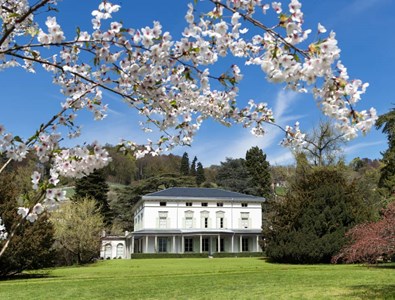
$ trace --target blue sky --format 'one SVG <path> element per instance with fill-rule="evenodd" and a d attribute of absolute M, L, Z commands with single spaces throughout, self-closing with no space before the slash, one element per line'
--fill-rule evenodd
<path fill-rule="evenodd" d="M 358 107 L 359 110 L 375 107 L 380 115 L 388 111 L 395 105 L 395 50 L 394 18 L 395 0 L 322 0 L 318 1 L 306 0 L 301 2 L 305 17 L 305 28 L 317 29 L 318 21 L 329 30 L 335 31 L 341 50 L 341 59 L 347 68 L 351 78 L 358 78 L 371 84 Z M 40 124 L 46 121 L 60 109 L 60 103 L 65 100 L 59 92 L 59 87 L 52 85 L 50 75 L 38 70 L 37 74 L 28 74 L 22 69 L 9 69 L 0 73 L 1 96 L 3 105 L 0 111 L 0 122 L 10 131 L 25 138 L 33 134 Z M 293 160 L 291 152 L 279 145 L 282 138 L 281 132 L 274 127 L 268 127 L 269 132 L 264 138 L 257 138 L 251 135 L 249 131 L 240 127 L 227 128 L 208 120 L 202 127 L 191 147 L 179 147 L 171 153 L 180 154 L 186 151 L 190 157 L 196 156 L 206 166 L 224 161 L 226 157 L 244 157 L 246 150 L 253 146 L 260 146 L 267 155 L 271 164 L 291 164 Z M 245 104 L 250 98 L 268 103 L 273 109 L 279 125 L 293 124 L 296 120 L 300 122 L 302 130 L 309 131 L 319 122 L 320 114 L 311 95 L 294 94 L 283 90 L 283 86 L 279 85 L 267 84 L 264 75 L 256 69 L 247 69 L 244 80 L 240 87 L 240 105 Z M 80 144 L 97 140 L 103 143 L 117 144 L 121 138 L 129 138 L 142 142 L 149 137 L 138 128 L 136 115 L 118 98 L 105 92 L 104 100 L 108 102 L 110 110 L 108 116 L 104 121 L 96 122 L 87 114 L 79 114 L 79 121 L 83 126 L 83 134 L 78 140 L 65 141 L 64 145 Z M 113 16 L 113 20 L 122 20 L 126 26 L 138 28 L 152 24 L 153 19 L 162 22 L 164 31 L 169 31 L 173 37 L 178 37 L 185 25 L 184 17 L 189 1 L 177 0 L 158 1 L 126 0 L 120 2 L 112 1 L 121 4 L 121 11 Z M 74 36 L 74 29 L 77 25 L 83 30 L 90 30 L 90 11 L 95 8 L 94 1 L 63 0 L 59 5 L 60 13 L 53 13 L 70 38 Z M 344 153 L 347 161 L 355 157 L 381 158 L 380 152 L 387 148 L 386 137 L 374 129 L 365 137 L 360 137 L 346 145 Z M 199 2 L 197 8 L 207 5 L 207 1 Z"/>

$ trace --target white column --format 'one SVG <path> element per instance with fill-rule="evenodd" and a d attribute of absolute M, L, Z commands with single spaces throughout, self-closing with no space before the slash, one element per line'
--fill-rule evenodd
<path fill-rule="evenodd" d="M 234 250 L 234 235 L 232 235 L 231 242 L 231 251 L 233 254 Z"/>
<path fill-rule="evenodd" d="M 148 253 L 148 238 L 150 237 L 146 236 L 146 246 L 145 244 L 146 248 L 145 246 L 146 250 L 145 253 Z"/>
<path fill-rule="evenodd" d="M 158 253 L 158 246 L 157 248 L 158 244 L 158 240 L 157 236 L 155 236 L 154 247 L 154 252 L 157 253 Z"/>
<path fill-rule="evenodd" d="M 173 248 L 172 252 L 175 253 L 176 253 L 176 238 L 174 234 L 173 239 L 173 241 L 172 250 Z"/>
<path fill-rule="evenodd" d="M 130 251 L 132 255 L 134 252 L 134 242 L 135 244 L 134 236 L 132 236 L 131 247 L 131 251 Z"/>
<path fill-rule="evenodd" d="M 261 251 L 259 249 L 259 237 L 257 234 L 256 239 L 256 252 L 257 252 Z"/>
<path fill-rule="evenodd" d="M 242 235 L 240 235 L 239 243 L 240 241 L 239 248 L 239 249 L 240 254 L 243 250 L 242 249 Z"/>
<path fill-rule="evenodd" d="M 200 235 L 200 253 L 202 253 L 202 235 Z"/>
<path fill-rule="evenodd" d="M 183 235 L 182 237 L 181 244 L 181 249 L 180 253 L 184 253 L 185 245 L 184 247 L 185 243 L 185 239 Z"/>
<path fill-rule="evenodd" d="M 220 242 L 221 242 L 220 239 L 220 235 L 218 235 L 217 240 L 218 252 L 219 254 L 221 250 L 220 249 L 220 245 L 221 247 Z"/>

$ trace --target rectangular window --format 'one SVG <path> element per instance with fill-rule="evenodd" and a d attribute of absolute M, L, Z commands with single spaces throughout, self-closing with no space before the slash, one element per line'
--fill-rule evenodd
<path fill-rule="evenodd" d="M 202 251 L 205 252 L 209 252 L 209 238 L 203 238 L 202 241 Z"/>
<path fill-rule="evenodd" d="M 192 206 L 192 202 L 186 202 L 186 206 Z"/>
<path fill-rule="evenodd" d="M 249 218 L 247 217 L 242 217 L 241 222 L 242 229 L 243 228 L 248 228 L 249 226 Z"/>
<path fill-rule="evenodd" d="M 159 228 L 163 229 L 167 228 L 167 217 L 160 217 L 159 220 Z"/>
<path fill-rule="evenodd" d="M 206 218 L 208 217 L 204 218 L 204 228 L 208 228 L 208 218 Z"/>
<path fill-rule="evenodd" d="M 220 221 L 219 224 L 220 222 L 219 226 L 220 224 L 220 228 L 224 228 L 224 218 L 221 217 L 219 221 Z"/>
<path fill-rule="evenodd" d="M 242 238 L 242 250 L 243 252 L 248 251 L 249 251 L 248 246 L 248 238 Z"/>
<path fill-rule="evenodd" d="M 166 206 L 166 202 L 160 202 L 160 206 Z"/>
<path fill-rule="evenodd" d="M 203 202 L 202 201 L 201 206 L 206 207 L 208 206 L 208 203 L 207 202 Z"/>
<path fill-rule="evenodd" d="M 184 252 L 193 252 L 193 239 L 191 238 L 185 238 L 184 243 Z"/>
<path fill-rule="evenodd" d="M 223 203 L 222 202 L 218 202 L 217 205 L 217 207 L 223 207 Z"/>
<path fill-rule="evenodd" d="M 163 253 L 163 252 L 167 252 L 167 238 L 158 238 L 158 252 Z"/>
<path fill-rule="evenodd" d="M 248 207 L 248 203 L 242 203 L 241 206 L 244 207 Z"/>
<path fill-rule="evenodd" d="M 191 217 L 186 217 L 185 222 L 185 227 L 188 228 L 192 228 L 193 226 L 193 218 Z"/>

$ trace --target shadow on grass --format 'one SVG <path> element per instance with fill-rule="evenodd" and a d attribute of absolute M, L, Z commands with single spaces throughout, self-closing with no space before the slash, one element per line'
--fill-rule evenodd
<path fill-rule="evenodd" d="M 0 277 L 0 281 L 15 280 L 26 280 L 30 279 L 49 278 L 54 278 L 57 276 L 53 276 L 49 275 L 49 272 L 39 272 L 37 273 L 29 273 L 17 274 L 8 276 Z"/>
<path fill-rule="evenodd" d="M 395 297 L 395 285 L 359 285 L 355 286 L 350 287 L 353 291 L 346 295 L 344 296 L 349 297 L 356 297 L 360 299 L 394 299 Z"/>
<path fill-rule="evenodd" d="M 372 268 L 385 269 L 395 269 L 395 263 L 389 263 L 391 264 L 375 265 L 369 265 L 368 267 Z"/>

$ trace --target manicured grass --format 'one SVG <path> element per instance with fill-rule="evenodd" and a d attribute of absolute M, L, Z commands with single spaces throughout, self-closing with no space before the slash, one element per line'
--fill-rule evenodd
<path fill-rule="evenodd" d="M 182 258 L 180 259 L 150 259 L 102 261 L 92 265 L 81 267 L 60 268 L 47 271 L 44 277 L 39 277 L 40 273 L 33 273 L 31 277 L 0 281 L 0 299 L 160 299 L 323 299 L 333 298 L 340 299 L 395 299 L 395 264 L 389 264 L 378 267 L 369 267 L 357 265 L 292 265 L 272 264 L 258 258 Z"/>

